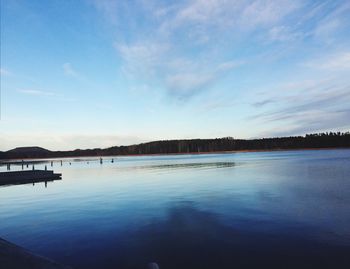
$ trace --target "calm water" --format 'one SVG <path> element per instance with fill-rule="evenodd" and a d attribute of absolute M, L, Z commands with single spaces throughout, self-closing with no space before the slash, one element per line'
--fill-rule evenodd
<path fill-rule="evenodd" d="M 200 155 L 157 156 L 151 157 L 116 157 L 114 164 L 106 159 L 102 165 L 95 159 L 64 160 L 63 167 L 55 161 L 54 170 L 63 174 L 63 180 L 42 184 L 0 187 L 0 237 L 25 247 L 36 253 L 77 268 L 136 268 L 147 268 L 148 263 L 157 262 L 161 269 L 252 268 L 350 268 L 350 150 L 320 150 L 316 151 L 296 151 Z M 45 164 L 40 162 L 35 168 L 43 168 Z"/>

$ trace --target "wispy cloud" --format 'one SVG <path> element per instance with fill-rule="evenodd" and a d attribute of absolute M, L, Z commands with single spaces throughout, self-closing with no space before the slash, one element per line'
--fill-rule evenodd
<path fill-rule="evenodd" d="M 350 110 L 327 111 L 319 110 L 314 110 L 312 111 L 302 112 L 295 115 L 296 120 L 292 122 L 288 121 L 288 122 L 282 125 L 266 130 L 259 134 L 259 137 L 284 136 L 297 135 L 301 135 L 309 133 L 322 132 L 331 130 L 336 131 L 349 131 L 350 125 L 348 120 L 350 117 Z"/>
<path fill-rule="evenodd" d="M 266 99 L 264 100 L 255 102 L 254 104 L 253 102 L 253 106 L 257 107 L 261 107 L 275 102 L 277 101 L 273 99 Z"/>
<path fill-rule="evenodd" d="M 271 126 L 271 124 L 280 126 L 280 132 L 273 131 L 277 134 L 300 134 L 307 132 L 319 131 L 331 128 L 348 128 L 350 124 L 348 117 L 350 114 L 350 82 L 342 80 L 338 81 L 339 77 L 331 79 L 325 79 L 317 81 L 306 81 L 303 83 L 281 86 L 289 90 L 289 94 L 281 95 L 277 95 L 273 93 L 265 93 L 265 96 L 271 96 L 252 104 L 257 108 L 261 108 L 261 111 L 249 119 L 258 122 Z"/>
<path fill-rule="evenodd" d="M 57 92 L 44 90 L 30 89 L 20 89 L 16 91 L 22 94 L 34 97 L 46 98 L 52 100 L 53 100 L 56 102 L 65 102 L 65 103 L 69 102 L 73 102 L 77 101 L 76 99 L 71 97 Z"/>
<path fill-rule="evenodd" d="M 333 70 L 346 70 L 350 69 L 350 51 L 345 51 L 347 52 L 338 52 L 328 55 L 326 55 L 321 58 L 316 59 L 305 63 L 305 66 L 318 69 Z"/>
<path fill-rule="evenodd" d="M 0 75 L 3 76 L 9 76 L 13 75 L 12 72 L 11 72 L 8 70 L 4 68 L 0 68 Z"/>
<path fill-rule="evenodd" d="M 339 36 L 335 39 L 335 34 L 339 33 L 339 30 L 348 28 L 348 15 L 350 11 L 350 2 L 346 1 L 337 5 L 335 0 L 333 6 L 331 0 L 331 4 L 328 4 L 329 8 L 327 13 L 323 13 L 321 18 L 318 23 L 317 23 L 313 32 L 314 37 L 320 40 L 320 39 L 327 43 L 331 43 L 339 40 Z"/>
<path fill-rule="evenodd" d="M 224 74 L 228 73 L 241 66 L 245 61 L 236 56 L 229 59 L 223 55 L 228 53 L 230 48 L 225 43 L 220 52 L 220 41 L 217 47 L 207 46 L 208 42 L 223 35 L 228 36 L 237 36 L 243 31 L 253 32 L 257 28 L 274 26 L 295 10 L 302 5 L 300 1 L 283 0 L 278 6 L 274 1 L 268 0 L 258 1 L 194 0 L 179 2 L 167 7 L 158 1 L 130 3 L 129 6 L 118 1 L 104 1 L 95 1 L 97 9 L 114 24 L 120 26 L 119 19 L 132 30 L 137 22 L 130 19 L 141 15 L 145 25 L 141 27 L 146 28 L 147 36 L 142 33 L 135 38 L 118 38 L 114 45 L 123 62 L 122 69 L 127 76 L 143 84 L 156 85 L 164 88 L 165 92 L 176 98 L 185 99 L 200 93 L 209 88 L 222 79 Z M 132 14 L 134 4 L 138 7 L 138 14 Z M 125 13 L 130 14 L 125 20 Z M 146 13 L 140 15 L 142 11 Z"/>
<path fill-rule="evenodd" d="M 119 53 L 124 62 L 124 71 L 129 75 L 136 77 L 140 77 L 147 80 L 147 79 L 154 78 L 166 59 L 166 56 L 170 49 L 170 45 L 164 43 L 150 42 L 146 41 L 142 43 L 136 43 L 129 45 L 125 44 L 121 44 L 115 43 L 115 47 Z"/>
<path fill-rule="evenodd" d="M 276 1 L 270 0 L 258 0 L 252 2 L 244 8 L 240 18 L 240 23 L 245 27 L 270 26 L 275 24 L 280 21 L 288 15 L 294 11 L 302 6 L 302 1 L 294 1 L 284 0 L 280 1 L 276 5 Z"/>
<path fill-rule="evenodd" d="M 245 63 L 238 61 L 229 61 L 220 63 L 215 66 L 211 66 L 211 68 L 204 68 L 199 66 L 191 65 L 187 63 L 184 68 L 179 68 L 172 70 L 170 74 L 166 77 L 166 85 L 168 90 L 170 94 L 175 96 L 181 99 L 191 97 L 191 96 L 207 89 L 225 75 L 225 73 Z"/>
<path fill-rule="evenodd" d="M 348 27 L 349 23 L 347 15 L 350 9 L 349 3 L 345 2 L 332 1 L 312 2 L 304 1 L 304 3 L 299 2 L 294 11 L 300 11 L 294 18 L 295 22 L 291 21 L 284 21 L 271 27 L 268 32 L 268 36 L 272 41 L 289 42 L 314 39 L 321 45 L 329 45 L 339 40 L 339 31 L 344 30 Z"/>
<path fill-rule="evenodd" d="M 146 85 L 147 88 L 156 88 L 165 94 L 177 100 L 195 100 L 195 96 L 202 94 L 210 95 L 212 89 L 220 84 L 220 91 L 230 97 L 229 90 L 245 83 L 238 75 L 243 74 L 247 80 L 252 80 L 252 84 L 264 83 L 264 79 L 254 74 L 255 70 L 260 71 L 265 68 L 284 76 L 293 77 L 294 71 L 300 73 L 299 69 L 306 70 L 303 79 L 297 77 L 282 87 L 275 78 L 274 85 L 281 86 L 266 91 L 262 98 L 258 98 L 255 89 L 247 89 L 250 100 L 239 101 L 253 104 L 251 108 L 256 111 L 255 120 L 261 123 L 287 123 L 296 130 L 303 124 L 320 128 L 315 122 L 324 120 L 333 126 L 344 124 L 350 83 L 344 76 L 350 65 L 350 54 L 346 47 L 349 41 L 336 44 L 329 40 L 344 40 L 349 37 L 339 37 L 340 31 L 350 26 L 348 14 L 350 5 L 348 1 L 320 1 L 282 0 L 277 2 L 272 0 L 238 0 L 234 1 L 220 0 L 199 0 L 177 1 L 169 6 L 158 0 L 127 3 L 109 0 L 97 4 L 98 9 L 116 26 L 117 31 L 126 24 L 130 31 L 136 30 L 137 34 L 123 36 L 119 34 L 115 41 L 114 45 L 121 60 L 121 69 L 130 80 L 130 84 Z M 232 99 L 221 102 L 214 100 L 207 108 L 232 107 Z M 226 83 L 225 79 L 230 80 L 231 86 Z M 135 6 L 139 7 L 136 12 Z"/>
<path fill-rule="evenodd" d="M 307 33 L 304 33 L 300 31 L 297 31 L 291 27 L 282 25 L 281 25 L 270 28 L 268 32 L 268 36 L 271 41 L 285 42 L 289 42 L 294 41 L 305 38 L 307 35 Z"/>
<path fill-rule="evenodd" d="M 240 104 L 242 103 L 237 101 L 236 100 L 215 98 L 214 100 L 210 100 L 204 103 L 203 104 L 200 108 L 199 111 L 200 113 L 204 113 L 216 110 L 222 109 L 231 108 Z"/>
<path fill-rule="evenodd" d="M 17 91 L 23 94 L 38 96 L 59 96 L 56 93 L 48 91 L 37 90 L 33 89 L 20 89 Z"/>
<path fill-rule="evenodd" d="M 186 98 L 191 96 L 196 93 L 202 89 L 207 87 L 209 84 L 213 82 L 214 78 L 213 74 L 209 73 L 205 74 L 192 73 L 179 73 L 177 74 L 169 75 L 166 79 L 166 84 L 170 93 L 171 94 L 180 98 Z"/>
<path fill-rule="evenodd" d="M 223 75 L 227 72 L 244 64 L 244 61 L 227 61 L 214 64 L 214 59 L 212 63 L 202 59 L 197 60 L 177 54 L 176 50 L 170 44 L 147 41 L 143 44 L 124 45 L 114 44 L 124 62 L 124 71 L 130 77 L 134 79 L 142 79 L 148 81 L 152 81 L 157 80 L 166 90 L 169 95 L 179 99 L 184 100 L 206 89 Z"/>
<path fill-rule="evenodd" d="M 68 63 L 64 63 L 62 67 L 63 67 L 64 74 L 68 76 L 76 78 L 80 78 L 80 74 L 73 68 L 71 63 L 67 62 Z"/>
<path fill-rule="evenodd" d="M 119 21 L 119 15 L 124 13 L 122 12 L 125 11 L 123 7 L 124 5 L 122 1 L 110 0 L 94 0 L 93 2 L 96 8 L 103 13 L 103 14 L 106 18 L 108 20 L 114 24 L 117 24 Z"/>
<path fill-rule="evenodd" d="M 175 9 L 170 19 L 164 21 L 161 28 L 169 30 L 189 24 L 212 26 L 218 27 L 222 29 L 226 28 L 234 29 L 238 27 L 248 30 L 252 30 L 256 27 L 264 27 L 272 25 L 278 22 L 296 9 L 301 5 L 301 1 L 281 0 L 277 6 L 275 1 L 269 0 L 244 1 L 240 0 L 236 1 L 219 0 L 215 1 L 207 0 L 192 0 L 194 1 L 189 1 Z"/>

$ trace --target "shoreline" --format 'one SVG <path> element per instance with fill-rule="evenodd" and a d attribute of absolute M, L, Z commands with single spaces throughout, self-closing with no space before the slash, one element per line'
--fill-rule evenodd
<path fill-rule="evenodd" d="M 54 157 L 50 157 L 28 158 L 20 158 L 4 159 L 0 159 L 0 163 L 5 163 L 10 160 L 52 160 L 63 159 L 86 158 L 92 158 L 115 157 L 127 157 L 150 156 L 162 156 L 185 155 L 197 155 L 220 154 L 244 153 L 261 152 L 269 152 L 292 151 L 304 151 L 327 150 L 343 150 L 350 149 L 350 147 L 324 147 L 320 148 L 293 148 L 285 149 L 281 148 L 277 149 L 249 149 L 241 150 L 221 151 L 199 152 L 195 152 L 173 153 L 165 153 L 143 154 L 136 154 L 114 155 L 84 155 L 76 156 Z"/>
<path fill-rule="evenodd" d="M 5 268 L 20 269 L 27 268 L 58 269 L 73 269 L 69 266 L 63 265 L 48 258 L 35 254 L 28 250 L 24 248 L 10 242 L 4 239 L 0 238 L 0 265 L 5 266 L 1 268 Z"/>

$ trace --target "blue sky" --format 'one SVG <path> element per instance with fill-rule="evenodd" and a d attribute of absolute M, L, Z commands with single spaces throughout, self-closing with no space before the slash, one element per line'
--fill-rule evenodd
<path fill-rule="evenodd" d="M 104 147 L 162 139 L 191 138 L 211 138 L 227 136 L 246 138 L 303 134 L 322 131 L 345 131 L 350 129 L 350 1 L 264 0 L 188 0 L 184 1 L 138 0 L 91 0 L 41 1 L 9 0 L 1 2 L 1 93 L 0 150 L 7 150 L 14 147 L 36 145 L 52 149 L 66 149 Z"/>

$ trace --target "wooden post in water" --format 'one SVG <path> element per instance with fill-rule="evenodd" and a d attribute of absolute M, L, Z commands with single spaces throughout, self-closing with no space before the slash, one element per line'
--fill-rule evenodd
<path fill-rule="evenodd" d="M 45 171 L 47 171 L 47 165 L 45 165 Z"/>
<path fill-rule="evenodd" d="M 22 160 L 22 165 L 21 163 L 22 169 L 23 171 L 24 167 L 24 160 Z"/>
<path fill-rule="evenodd" d="M 32 170 L 35 170 L 34 164 L 33 163 Z"/>
<path fill-rule="evenodd" d="M 60 162 L 62 167 L 62 160 Z"/>
<path fill-rule="evenodd" d="M 114 163 L 114 159 L 112 158 L 111 162 Z"/>
<path fill-rule="evenodd" d="M 102 158 L 100 156 L 100 164 L 104 163 L 103 162 Z"/>
<path fill-rule="evenodd" d="M 53 165 L 53 161 L 51 161 L 51 168 Z"/>

